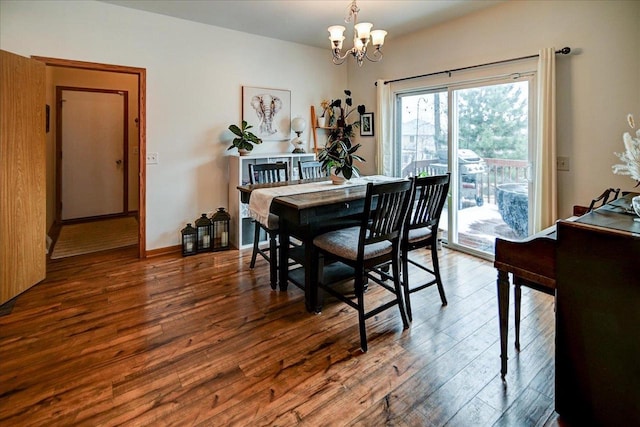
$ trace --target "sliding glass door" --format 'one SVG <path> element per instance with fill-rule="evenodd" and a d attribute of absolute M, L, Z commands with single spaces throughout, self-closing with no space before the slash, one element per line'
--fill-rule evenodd
<path fill-rule="evenodd" d="M 399 147 L 398 163 L 395 168 L 399 170 L 399 175 L 403 177 L 431 175 L 448 172 L 448 131 L 449 127 L 448 112 L 448 94 L 446 90 L 438 89 L 432 91 L 412 93 L 397 97 L 396 113 L 398 131 L 396 135 L 397 147 Z M 448 217 L 444 213 L 441 218 L 441 227 L 447 228 Z"/>
<path fill-rule="evenodd" d="M 443 239 L 450 245 L 479 255 L 492 256 L 496 237 L 521 238 L 529 235 L 529 196 L 532 192 L 529 170 L 529 157 L 532 150 L 532 108 L 529 98 L 531 79 L 511 79 L 499 80 L 398 94 L 396 98 L 396 120 L 397 174 L 404 177 L 438 174 L 450 172 L 452 177 L 449 201 L 442 216 L 440 227 Z"/>

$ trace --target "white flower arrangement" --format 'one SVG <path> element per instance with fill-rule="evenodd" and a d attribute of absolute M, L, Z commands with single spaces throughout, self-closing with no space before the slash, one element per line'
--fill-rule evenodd
<path fill-rule="evenodd" d="M 629 132 L 624 132 L 623 139 L 626 151 L 622 153 L 614 153 L 624 164 L 616 164 L 612 166 L 613 174 L 628 175 L 639 183 L 636 186 L 640 185 L 640 129 L 637 129 L 633 138 Z M 635 129 L 635 122 L 632 114 L 628 114 L 627 119 L 629 126 L 633 129 Z"/>

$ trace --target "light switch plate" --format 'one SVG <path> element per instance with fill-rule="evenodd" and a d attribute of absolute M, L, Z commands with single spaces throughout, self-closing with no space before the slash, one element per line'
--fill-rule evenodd
<path fill-rule="evenodd" d="M 563 156 L 558 156 L 557 159 L 557 170 L 562 171 L 568 171 L 570 170 L 570 166 L 569 157 Z"/>

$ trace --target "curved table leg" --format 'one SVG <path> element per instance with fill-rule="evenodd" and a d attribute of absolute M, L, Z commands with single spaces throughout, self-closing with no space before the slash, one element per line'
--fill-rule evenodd
<path fill-rule="evenodd" d="M 507 358 L 508 319 L 509 293 L 509 287 L 510 285 L 508 272 L 500 270 L 498 270 L 497 289 L 498 299 L 499 321 L 501 357 L 501 376 L 503 380 L 507 372 Z"/>

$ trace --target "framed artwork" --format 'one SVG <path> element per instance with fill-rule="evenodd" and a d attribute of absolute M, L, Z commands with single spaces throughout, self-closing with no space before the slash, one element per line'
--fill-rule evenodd
<path fill-rule="evenodd" d="M 360 116 L 360 136 L 374 136 L 374 113 L 365 113 Z"/>
<path fill-rule="evenodd" d="M 289 140 L 291 137 L 291 91 L 285 90 L 242 86 L 242 120 L 253 126 L 252 132 L 264 141 L 272 141 Z"/>

